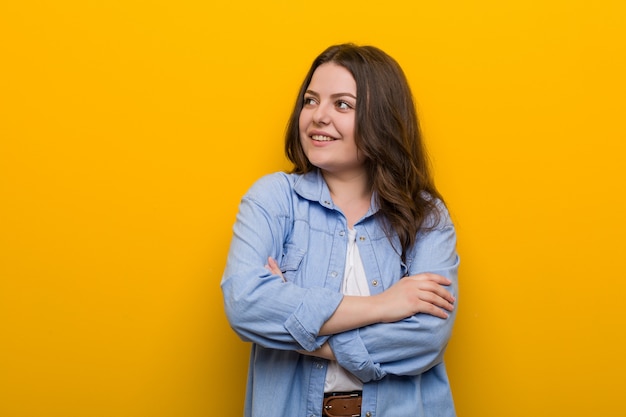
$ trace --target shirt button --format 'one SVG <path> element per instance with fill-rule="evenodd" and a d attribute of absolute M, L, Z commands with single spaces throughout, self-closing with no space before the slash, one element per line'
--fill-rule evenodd
<path fill-rule="evenodd" d="M 376 287 L 377 285 L 378 287 L 378 280 L 372 280 L 371 284 Z"/>
<path fill-rule="evenodd" d="M 360 236 L 359 239 L 360 241 L 364 241 L 367 239 L 363 236 Z"/>
<path fill-rule="evenodd" d="M 324 200 L 324 204 L 326 205 L 330 205 L 330 202 L 326 200 L 325 202 Z"/>
<path fill-rule="evenodd" d="M 345 231 L 340 231 L 339 234 L 342 238 L 345 234 Z"/>
<path fill-rule="evenodd" d="M 332 277 L 334 278 L 338 276 L 338 273 L 336 271 L 332 271 L 331 274 Z"/>
<path fill-rule="evenodd" d="M 372 415 L 373 414 L 369 411 L 367 412 L 366 412 L 365 416 L 367 417 L 371 417 Z"/>

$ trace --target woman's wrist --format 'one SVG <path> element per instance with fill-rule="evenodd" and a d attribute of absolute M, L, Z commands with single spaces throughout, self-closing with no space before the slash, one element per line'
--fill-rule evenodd
<path fill-rule="evenodd" d="M 329 320 L 324 324 L 320 330 L 320 335 L 329 335 L 338 333 L 381 322 L 381 310 L 377 296 L 344 296 L 339 306 Z"/>

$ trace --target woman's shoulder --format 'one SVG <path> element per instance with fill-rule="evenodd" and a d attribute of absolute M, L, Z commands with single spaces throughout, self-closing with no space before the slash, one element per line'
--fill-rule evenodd
<path fill-rule="evenodd" d="M 441 198 L 433 196 L 433 195 L 424 191 L 421 194 L 422 199 L 426 202 L 429 209 L 422 225 L 421 230 L 428 230 L 439 229 L 453 226 L 451 217 L 447 206 Z"/>
<path fill-rule="evenodd" d="M 299 175 L 282 172 L 276 172 L 267 174 L 257 179 L 252 185 L 248 191 L 248 194 L 252 194 L 272 192 L 283 192 L 292 190 L 295 182 L 299 176 Z"/>
<path fill-rule="evenodd" d="M 255 201 L 265 206 L 269 204 L 276 205 L 291 204 L 294 192 L 294 186 L 300 176 L 296 174 L 291 174 L 283 172 L 275 172 L 263 176 L 256 180 L 242 198 Z"/>

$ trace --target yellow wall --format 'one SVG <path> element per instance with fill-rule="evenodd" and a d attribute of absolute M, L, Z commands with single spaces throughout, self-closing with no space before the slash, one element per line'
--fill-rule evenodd
<path fill-rule="evenodd" d="M 241 414 L 248 347 L 234 336 L 225 320 L 218 286 L 239 198 L 258 176 L 287 167 L 282 154 L 282 134 L 297 88 L 312 58 L 328 44 L 349 41 L 379 45 L 402 63 L 414 89 L 438 181 L 457 222 L 462 262 L 459 317 L 447 358 L 459 417 L 626 416 L 623 394 L 626 369 L 624 237 L 626 230 L 624 98 L 626 94 L 626 6 L 622 0 L 402 1 L 359 0 L 302 2 L 109 0 L 100 2 L 27 0 L 0 3 L 0 415 L 4 417 L 185 417 Z"/>

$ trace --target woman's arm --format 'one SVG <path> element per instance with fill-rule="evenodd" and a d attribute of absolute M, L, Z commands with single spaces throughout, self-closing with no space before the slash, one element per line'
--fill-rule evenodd
<path fill-rule="evenodd" d="M 380 294 L 371 296 L 344 296 L 340 304 L 333 314 L 320 329 L 319 335 L 330 335 L 378 323 L 388 323 L 398 321 L 418 313 L 429 314 L 444 319 L 448 317 L 447 311 L 453 311 L 455 298 L 444 287 L 452 283 L 449 279 L 443 276 L 431 273 L 422 273 L 403 278 L 387 290 Z M 274 259 L 270 257 L 266 266 L 271 272 L 282 277 L 282 274 L 278 265 Z"/>
<path fill-rule="evenodd" d="M 333 335 L 328 342 L 337 360 L 341 365 L 364 381 L 381 378 L 388 374 L 401 375 L 415 375 L 425 372 L 442 361 L 444 352 L 451 334 L 457 309 L 449 310 L 448 318 L 444 319 L 431 314 L 416 314 L 395 322 L 373 324 Z M 450 283 L 446 288 L 455 297 L 457 293 L 457 282 L 459 259 L 456 252 L 456 237 L 454 228 L 449 221 L 436 229 L 421 235 L 412 251 L 413 260 L 409 273 L 420 275 L 424 271 L 446 277 Z"/>
<path fill-rule="evenodd" d="M 334 312 L 344 295 L 328 289 L 319 287 L 303 288 L 292 282 L 284 282 L 278 274 L 273 274 L 263 267 L 269 256 L 280 257 L 284 250 L 283 243 L 292 226 L 292 204 L 291 185 L 285 175 L 276 174 L 260 180 L 253 186 L 242 200 L 233 230 L 233 235 L 221 286 L 224 298 L 225 311 L 231 327 L 244 340 L 253 342 L 265 347 L 286 350 L 317 350 L 329 337 L 319 336 L 319 330 Z"/>
<path fill-rule="evenodd" d="M 388 323 L 395 322 L 422 312 L 443 319 L 449 318 L 447 311 L 453 311 L 455 298 L 443 287 L 450 285 L 451 281 L 446 277 L 431 273 L 422 273 L 403 278 L 381 294 L 370 296 L 345 296 L 336 311 L 322 327 L 320 331 L 320 335 L 330 335 L 378 323 Z"/>
<path fill-rule="evenodd" d="M 388 323 L 395 322 L 419 313 L 429 314 L 440 319 L 448 319 L 448 313 L 444 310 L 453 311 L 455 298 L 443 287 L 449 285 L 453 282 L 444 276 L 430 273 L 423 273 L 403 278 L 383 293 L 372 296 L 344 296 L 337 309 L 321 328 L 320 335 L 331 335 L 378 323 Z M 325 342 L 321 348 L 310 352 L 301 350 L 300 353 L 332 360 L 336 360 L 335 356 L 329 344 Z M 284 279 L 278 265 L 274 259 L 270 257 L 266 266 L 268 270 Z"/>

